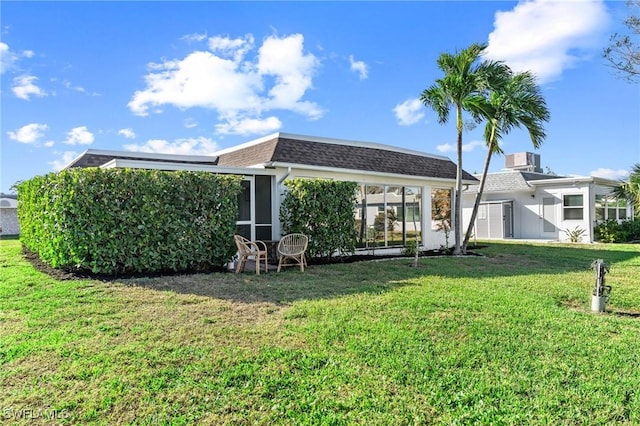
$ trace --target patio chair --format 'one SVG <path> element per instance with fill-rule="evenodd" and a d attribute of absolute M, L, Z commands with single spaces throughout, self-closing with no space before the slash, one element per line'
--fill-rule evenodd
<path fill-rule="evenodd" d="M 276 270 L 280 272 L 282 266 L 294 266 L 299 265 L 302 272 L 306 264 L 305 252 L 308 245 L 308 237 L 303 234 L 297 233 L 286 235 L 279 241 L 277 249 L 279 257 L 278 269 Z"/>
<path fill-rule="evenodd" d="M 240 235 L 235 235 L 234 238 L 238 251 L 238 263 L 236 269 L 236 273 L 243 271 L 247 260 L 251 257 L 255 259 L 256 269 L 256 274 L 260 274 L 261 265 L 261 261 L 264 261 L 265 272 L 269 271 L 267 263 L 268 252 L 266 244 L 260 240 L 252 241 Z"/>

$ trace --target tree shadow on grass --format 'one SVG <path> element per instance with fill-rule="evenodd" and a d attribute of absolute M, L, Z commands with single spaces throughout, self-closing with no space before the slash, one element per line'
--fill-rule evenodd
<path fill-rule="evenodd" d="M 357 294 L 379 294 L 409 285 L 415 285 L 411 280 L 428 274 L 428 266 L 422 265 L 417 268 L 410 267 L 410 262 L 399 260 L 394 262 L 388 262 L 390 268 L 383 270 L 366 262 L 361 262 L 327 265 L 311 265 L 303 272 L 294 268 L 279 273 L 273 272 L 257 274 L 253 272 L 235 273 L 192 274 L 145 278 L 134 278 L 116 281 L 122 284 L 142 287 L 155 290 L 202 296 L 245 303 L 261 303 L 265 302 L 281 305 L 287 305 L 298 300 L 328 299 Z"/>

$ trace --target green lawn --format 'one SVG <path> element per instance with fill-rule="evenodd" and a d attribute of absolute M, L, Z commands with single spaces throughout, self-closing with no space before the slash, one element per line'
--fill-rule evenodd
<path fill-rule="evenodd" d="M 384 425 L 430 424 L 640 424 L 640 245 L 488 244 L 481 257 L 421 259 L 417 269 L 404 260 L 311 267 L 303 273 L 293 268 L 279 274 L 213 274 L 122 280 L 117 283 L 87 280 L 57 281 L 37 271 L 21 257 L 18 240 L 2 240 L 0 244 L 0 423 L 17 424 L 341 424 Z M 590 314 L 590 290 L 595 276 L 588 266 L 598 257 L 612 264 L 606 281 L 614 287 L 607 314 Z"/>

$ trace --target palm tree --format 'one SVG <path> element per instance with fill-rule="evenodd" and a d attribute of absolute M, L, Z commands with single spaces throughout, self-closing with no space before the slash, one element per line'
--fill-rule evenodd
<path fill-rule="evenodd" d="M 634 217 L 640 210 L 640 163 L 636 163 L 633 167 L 629 177 L 628 181 L 621 180 L 619 186 L 614 189 L 613 194 L 620 199 L 627 199 L 631 203 L 634 213 Z"/>
<path fill-rule="evenodd" d="M 457 166 L 455 200 L 454 226 L 455 238 L 454 255 L 461 255 L 461 216 L 462 206 L 461 202 L 462 182 L 462 135 L 464 128 L 463 111 L 467 111 L 479 122 L 483 116 L 481 108 L 487 105 L 483 102 L 485 92 L 494 84 L 497 77 L 505 72 L 506 66 L 500 62 L 486 61 L 480 61 L 480 58 L 487 46 L 486 44 L 474 44 L 454 54 L 442 53 L 437 60 L 437 65 L 444 73 L 444 77 L 437 79 L 434 84 L 422 92 L 420 99 L 426 106 L 431 108 L 438 114 L 438 123 L 447 124 L 451 106 L 455 107 L 456 113 L 457 143 Z"/>
<path fill-rule="evenodd" d="M 487 119 L 484 134 L 487 145 L 487 154 L 480 182 L 468 228 L 462 246 L 462 250 L 466 251 L 482 196 L 491 158 L 496 153 L 501 154 L 500 140 L 514 128 L 524 127 L 528 132 L 533 146 L 537 149 L 543 142 L 546 136 L 543 123 L 549 120 L 550 114 L 545 101 L 537 84 L 535 76 L 529 72 L 514 74 L 508 72 L 503 75 L 503 80 L 494 85 L 485 100 L 486 105 L 481 108 L 483 116 Z"/>

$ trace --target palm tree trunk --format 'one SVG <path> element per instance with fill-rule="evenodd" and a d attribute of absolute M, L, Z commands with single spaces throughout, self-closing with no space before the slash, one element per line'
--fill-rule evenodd
<path fill-rule="evenodd" d="M 482 197 L 490 163 L 491 158 L 493 154 L 494 147 L 495 125 L 492 130 L 491 141 L 488 147 L 488 151 L 486 157 L 482 174 L 480 181 L 479 186 L 471 216 L 470 220 L 465 236 L 462 247 L 462 251 L 466 252 L 469 240 L 471 235 L 474 228 L 474 224 L 477 214 L 479 207 L 480 202 Z"/>
<path fill-rule="evenodd" d="M 462 206 L 461 202 L 462 182 L 462 133 L 463 129 L 462 114 L 462 105 L 457 105 L 457 128 L 458 132 L 457 141 L 457 163 L 456 186 L 455 197 L 454 202 L 455 206 L 454 221 L 454 240 L 455 242 L 453 255 L 462 255 L 461 246 L 461 214 Z"/>

